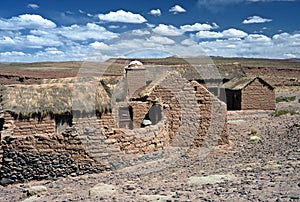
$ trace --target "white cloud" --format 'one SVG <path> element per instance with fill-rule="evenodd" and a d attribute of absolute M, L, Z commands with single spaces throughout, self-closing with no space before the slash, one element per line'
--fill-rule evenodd
<path fill-rule="evenodd" d="M 294 58 L 298 57 L 294 54 L 290 53 L 288 53 L 284 54 L 285 57 L 290 58 Z"/>
<path fill-rule="evenodd" d="M 46 19 L 39 15 L 31 14 L 22 14 L 24 15 L 20 15 L 17 17 L 13 17 L 9 19 L 0 19 L 0 30 L 13 30 L 32 29 L 51 29 L 56 27 L 56 24 L 53 22 L 47 19 Z"/>
<path fill-rule="evenodd" d="M 132 32 L 131 32 L 133 35 L 140 36 L 152 34 L 147 30 L 135 29 L 137 30 L 132 30 Z"/>
<path fill-rule="evenodd" d="M 272 20 L 273 19 L 269 19 L 263 18 L 259 16 L 251 16 L 249 17 L 242 22 L 243 24 L 247 24 L 262 23 L 271 22 Z"/>
<path fill-rule="evenodd" d="M 161 35 L 170 36 L 178 36 L 182 35 L 182 31 L 181 31 L 177 28 L 176 27 L 171 25 L 159 24 L 158 26 L 153 29 L 153 33 L 154 32 Z"/>
<path fill-rule="evenodd" d="M 95 49 L 105 50 L 109 50 L 112 48 L 106 44 L 105 43 L 96 41 L 96 42 L 91 43 L 91 44 L 89 45 Z"/>
<path fill-rule="evenodd" d="M 46 48 L 45 51 L 47 54 L 54 55 L 64 55 L 64 52 L 57 49 L 58 48 L 52 47 L 48 47 L 50 48 Z"/>
<path fill-rule="evenodd" d="M 155 16 L 161 16 L 161 10 L 159 9 L 153 9 L 148 13 Z"/>
<path fill-rule="evenodd" d="M 185 32 L 201 31 L 206 30 L 216 29 L 220 27 L 215 23 L 212 23 L 212 25 L 208 24 L 194 23 L 196 24 L 190 25 L 186 25 L 180 26 L 180 29 Z"/>
<path fill-rule="evenodd" d="M 160 36 L 152 36 L 146 40 L 148 41 L 148 42 L 161 44 L 166 45 L 174 44 L 175 42 L 175 41 L 169 38 Z"/>
<path fill-rule="evenodd" d="M 232 28 L 225 30 L 222 32 L 224 38 L 242 38 L 247 36 L 248 34 L 246 32 Z"/>
<path fill-rule="evenodd" d="M 231 28 L 229 29 L 221 31 L 223 32 L 205 31 L 200 31 L 195 34 L 196 39 L 219 39 L 224 38 L 237 39 L 246 37 L 248 34 L 245 32 L 241 30 L 233 29 L 235 28 Z"/>
<path fill-rule="evenodd" d="M 148 21 L 143 17 L 143 16 L 139 14 L 135 14 L 131 12 L 127 12 L 123 10 L 119 10 L 115 12 L 112 11 L 107 14 L 100 14 L 98 15 L 99 19 L 103 21 L 114 22 L 132 23 L 143 23 Z"/>
<path fill-rule="evenodd" d="M 24 43 L 30 46 L 59 46 L 63 45 L 63 43 L 59 41 L 49 38 L 45 36 L 43 36 L 27 35 L 26 37 L 26 41 L 22 40 L 22 41 L 26 42 Z"/>
<path fill-rule="evenodd" d="M 181 44 L 187 46 L 197 45 L 196 44 L 196 42 L 194 40 L 190 39 L 185 39 L 181 41 Z"/>
<path fill-rule="evenodd" d="M 268 37 L 264 35 L 260 34 L 249 34 L 245 39 L 246 42 L 257 43 L 271 42 L 271 38 Z"/>
<path fill-rule="evenodd" d="M 219 32 L 207 31 L 200 31 L 195 34 L 195 35 L 197 39 L 207 39 L 222 38 L 223 36 L 223 34 Z"/>
<path fill-rule="evenodd" d="M 101 40 L 106 40 L 114 38 L 118 36 L 118 34 L 111 32 L 105 29 L 105 28 L 93 23 L 88 23 L 84 26 L 74 25 L 67 27 L 62 27 L 57 29 L 56 32 L 56 33 L 61 35 L 69 39 L 74 40 L 82 41 L 90 39 Z"/>
<path fill-rule="evenodd" d="M 37 4 L 36 4 L 28 4 L 27 7 L 35 10 L 40 8 L 39 7 Z"/>
<path fill-rule="evenodd" d="M 15 43 L 15 42 L 12 38 L 8 36 L 4 36 L 4 38 L 3 36 L 1 40 L 0 38 L 0 44 L 5 45 L 14 45 Z"/>
<path fill-rule="evenodd" d="M 186 10 L 180 6 L 178 5 L 177 5 L 173 6 L 173 7 L 169 9 L 169 13 L 170 12 L 174 14 L 186 12 Z"/>
<path fill-rule="evenodd" d="M 3 56 L 25 56 L 26 54 L 24 52 L 16 51 L 7 52 L 9 51 L 5 52 L 1 52 L 0 55 Z"/>

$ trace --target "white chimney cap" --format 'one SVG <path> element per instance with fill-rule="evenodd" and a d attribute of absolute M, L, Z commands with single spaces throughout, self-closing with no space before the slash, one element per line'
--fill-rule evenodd
<path fill-rule="evenodd" d="M 135 60 L 133 61 L 131 61 L 128 66 L 129 67 L 139 67 L 143 66 L 142 62 Z"/>

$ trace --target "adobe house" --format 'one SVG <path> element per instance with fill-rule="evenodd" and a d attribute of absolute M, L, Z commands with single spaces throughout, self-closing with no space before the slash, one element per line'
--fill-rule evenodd
<path fill-rule="evenodd" d="M 269 84 L 261 78 L 257 77 L 242 77 L 238 78 L 234 78 L 224 84 L 225 92 L 226 90 L 227 108 L 229 110 L 273 110 L 276 108 L 275 95 L 274 87 Z"/>
<path fill-rule="evenodd" d="M 134 61 L 125 67 L 125 74 L 122 81 L 116 86 L 116 82 L 100 79 L 76 82 L 71 78 L 56 80 L 44 80 L 42 85 L 12 85 L 4 86 L 1 92 L 2 97 L 1 104 L 3 108 L 3 127 L 0 133 L 0 158 L 2 162 L 0 166 L 0 184 L 4 185 L 32 180 L 51 179 L 72 174 L 78 175 L 87 173 L 100 172 L 106 169 L 115 169 L 129 165 L 124 159 L 133 158 L 131 165 L 138 163 L 140 157 L 172 148 L 178 148 L 183 151 L 188 148 L 196 148 L 206 144 L 228 144 L 228 137 L 226 120 L 226 105 L 209 92 L 204 86 L 195 81 L 191 82 L 184 78 L 177 72 L 168 72 L 163 78 L 150 82 L 146 81 L 145 76 L 146 69 L 139 61 Z M 111 103 L 115 105 L 113 109 Z"/>

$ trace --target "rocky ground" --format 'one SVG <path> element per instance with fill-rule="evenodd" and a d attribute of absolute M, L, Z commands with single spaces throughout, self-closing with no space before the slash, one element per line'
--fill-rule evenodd
<path fill-rule="evenodd" d="M 299 114 L 291 115 L 273 116 L 272 112 L 264 111 L 229 112 L 230 145 L 193 151 L 179 155 L 168 164 L 157 164 L 149 162 L 142 165 L 109 172 L 64 178 L 59 178 L 55 181 L 39 181 L 0 187 L 0 201 L 104 201 L 234 201 L 300 201 L 300 118 Z M 299 112 L 299 104 L 298 100 L 291 103 L 279 103 L 277 108 L 290 108 Z"/>

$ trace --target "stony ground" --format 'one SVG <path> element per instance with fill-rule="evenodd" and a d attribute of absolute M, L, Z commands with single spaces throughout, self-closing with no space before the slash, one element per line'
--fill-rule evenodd
<path fill-rule="evenodd" d="M 249 111 L 247 112 L 229 112 L 230 145 L 193 151 L 179 155 L 169 164 L 146 163 L 141 166 L 137 166 L 111 172 L 64 178 L 60 178 L 55 181 L 41 181 L 0 187 L 0 201 L 104 201 L 234 201 L 300 201 L 300 114 L 292 115 L 272 116 L 270 111 Z M 277 108 L 286 108 L 299 111 L 300 104 L 297 100 L 292 103 L 279 103 Z"/>

